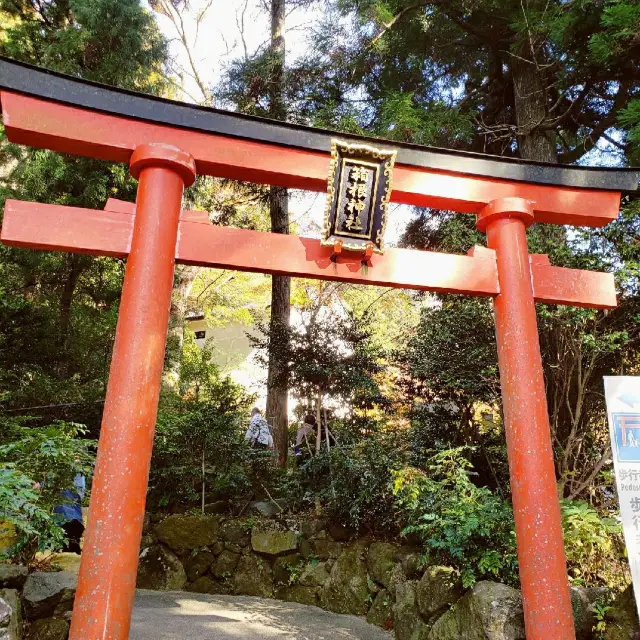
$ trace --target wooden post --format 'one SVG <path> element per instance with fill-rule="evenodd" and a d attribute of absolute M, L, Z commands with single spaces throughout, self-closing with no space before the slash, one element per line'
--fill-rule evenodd
<path fill-rule="evenodd" d="M 530 260 L 527 247 L 526 227 L 533 222 L 531 203 L 521 198 L 505 198 L 491 203 L 478 215 L 478 230 L 487 232 L 488 246 L 496 251 L 500 292 L 494 299 L 498 355 L 520 574 L 527 640 L 575 640 L 575 635 L 565 555 L 551 439 L 533 293 Z"/>
<path fill-rule="evenodd" d="M 135 591 L 139 551 L 145 507 L 146 495 L 166 342 L 173 280 L 178 223 L 184 186 L 195 180 L 195 162 L 189 154 L 167 145 L 145 143 L 133 153 L 130 165 L 133 176 L 139 179 L 136 213 L 130 252 L 126 268 L 119 316 L 101 429 L 95 475 L 90 503 L 90 511 L 70 632 L 70 640 L 127 640 Z"/>

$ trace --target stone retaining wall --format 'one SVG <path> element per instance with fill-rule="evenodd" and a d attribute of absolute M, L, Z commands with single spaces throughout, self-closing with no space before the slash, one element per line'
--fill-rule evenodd
<path fill-rule="evenodd" d="M 137 587 L 158 590 L 184 590 L 196 593 L 249 595 L 314 605 L 335 612 L 365 616 L 368 621 L 393 632 L 398 640 L 458 640 L 462 638 L 482 638 L 486 640 L 525 640 L 520 592 L 505 585 L 483 580 L 467 591 L 462 587 L 458 573 L 450 567 L 423 566 L 420 550 L 407 545 L 364 539 L 350 540 L 347 530 L 318 519 L 307 520 L 285 528 L 270 521 L 228 519 L 212 515 L 173 515 L 164 519 L 145 517 Z M 30 640 L 66 640 L 77 576 L 66 572 L 36 572 L 27 576 L 26 569 L 9 565 L 0 566 L 0 605 L 0 640 L 21 640 L 21 611 L 28 622 Z M 572 599 L 576 621 L 577 640 L 595 640 L 592 628 L 596 622 L 592 606 L 603 590 L 572 588 Z M 628 639 L 638 630 L 632 598 L 627 598 L 625 613 L 614 618 L 605 635 L 606 640 Z"/>
<path fill-rule="evenodd" d="M 366 616 L 368 621 L 389 630 L 393 629 L 398 640 L 457 640 L 474 628 L 476 636 L 494 640 L 525 640 L 521 597 L 518 591 L 505 585 L 484 581 L 467 590 L 463 589 L 458 573 L 449 567 L 423 567 L 420 549 L 406 545 L 365 539 L 349 540 L 349 531 L 316 518 L 303 521 L 287 529 L 279 528 L 272 522 L 227 519 L 213 515 L 173 515 L 155 523 L 146 518 L 138 579 L 138 587 L 152 589 L 182 589 L 197 593 L 253 595 L 318 606 L 333 612 Z M 591 640 L 595 621 L 591 605 L 601 593 L 597 590 L 573 588 L 572 593 L 578 640 Z"/>

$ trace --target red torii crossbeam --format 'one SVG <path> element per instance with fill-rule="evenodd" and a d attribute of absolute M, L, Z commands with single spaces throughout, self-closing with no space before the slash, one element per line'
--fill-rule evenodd
<path fill-rule="evenodd" d="M 388 248 L 383 256 L 373 254 L 369 261 L 370 269 L 362 270 L 361 255 L 345 253 L 332 262 L 332 250 L 315 239 L 211 225 L 207 213 L 200 211 L 182 211 L 174 260 L 180 264 L 218 268 L 400 288 L 492 297 L 500 293 L 495 250 L 477 246 L 466 255 Z M 1 239 L 5 245 L 46 250 L 67 251 L 124 258 L 129 255 L 134 226 L 135 204 L 109 198 L 104 211 L 10 200 L 6 200 Z M 547 255 L 530 255 L 534 301 L 539 302 L 597 308 L 612 308 L 616 306 L 614 280 L 611 274 L 551 266 Z"/>
<path fill-rule="evenodd" d="M 546 257 L 527 254 L 526 227 L 535 221 L 600 227 L 617 217 L 621 191 L 637 188 L 637 172 L 548 165 L 390 143 L 398 152 L 392 201 L 477 214 L 479 229 L 487 234 L 488 248 L 476 247 L 468 257 L 397 249 L 370 258 L 367 272 L 361 271 L 361 256 L 342 255 L 332 262 L 330 248 L 320 246 L 320 241 L 211 226 L 198 212 L 181 212 L 182 193 L 198 173 L 313 190 L 326 189 L 331 132 L 195 107 L 105 87 L 0 59 L 0 98 L 5 129 L 10 141 L 129 164 L 139 183 L 136 205 L 109 200 L 105 211 L 7 201 L 1 241 L 16 246 L 128 257 L 103 418 L 88 523 L 70 635 L 71 640 L 124 640 L 128 638 L 150 462 L 164 354 L 175 261 L 242 270 L 493 297 L 498 351 L 526 631 L 528 640 L 575 640 L 535 311 L 535 301 L 605 308 L 616 306 L 611 275 L 553 267 Z M 339 136 L 355 142 L 371 142 L 354 136 Z"/>

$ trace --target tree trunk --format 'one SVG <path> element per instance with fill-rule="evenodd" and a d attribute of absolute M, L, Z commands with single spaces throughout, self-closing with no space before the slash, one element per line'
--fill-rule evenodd
<path fill-rule="evenodd" d="M 184 339 L 184 330 L 185 320 L 188 309 L 188 302 L 190 293 L 199 268 L 190 266 L 177 266 L 175 272 L 171 306 L 167 344 L 166 366 L 163 378 L 165 385 L 175 389 L 179 383 L 180 369 Z"/>
<path fill-rule="evenodd" d="M 327 453 L 330 453 L 331 448 L 330 443 L 330 433 L 328 425 L 328 422 L 327 411 L 325 407 L 323 411 L 324 417 L 325 427 L 325 431 L 327 446 Z"/>
<path fill-rule="evenodd" d="M 70 369 L 70 349 L 72 341 L 71 330 L 71 309 L 76 286 L 79 278 L 84 268 L 83 256 L 73 255 L 69 256 L 70 267 L 64 285 L 61 296 L 60 305 L 60 344 L 61 348 L 60 357 L 61 358 L 59 370 L 62 377 L 67 377 Z"/>
<path fill-rule="evenodd" d="M 518 150 L 521 158 L 538 162 L 558 163 L 555 135 L 552 131 L 539 128 L 545 122 L 548 107 L 545 86 L 546 79 L 534 60 L 530 45 L 528 44 L 519 49 L 516 55 L 512 56 L 511 66 L 513 79 L 516 122 L 518 129 Z M 549 248 L 566 242 L 566 233 L 564 227 L 557 225 L 535 225 L 541 243 L 539 249 L 543 252 L 548 252 Z"/>
<path fill-rule="evenodd" d="M 267 384 L 267 392 L 266 415 L 273 428 L 274 444 L 278 454 L 278 465 L 283 468 L 286 464 L 288 451 L 288 388 L 281 378 L 286 364 L 280 357 L 283 352 L 274 341 L 274 336 L 283 337 L 283 332 L 278 330 L 278 326 L 288 326 L 290 321 L 290 277 L 273 276 L 272 281 L 271 317 L 270 327 L 271 343 Z M 286 120 L 286 111 L 284 101 L 285 39 L 285 0 L 271 0 L 271 71 L 269 96 L 270 102 L 270 117 L 281 120 Z M 269 202 L 271 222 L 271 232 L 289 234 L 288 194 L 286 189 L 279 187 L 270 187 Z"/>
<path fill-rule="evenodd" d="M 203 443 L 202 451 L 201 468 L 202 479 L 201 486 L 201 511 L 204 516 L 205 510 L 205 491 L 206 487 L 205 464 L 205 444 Z"/>
<path fill-rule="evenodd" d="M 320 391 L 318 391 L 316 409 L 316 455 L 319 455 L 321 448 L 321 439 L 322 435 L 321 430 L 322 427 L 321 420 L 322 395 Z"/>
<path fill-rule="evenodd" d="M 512 68 L 516 122 L 519 131 L 518 140 L 518 146 L 521 158 L 542 162 L 557 162 L 557 154 L 554 136 L 553 132 L 538 127 L 544 124 L 547 114 L 547 101 L 545 87 L 545 79 L 533 60 L 530 48 L 526 46 L 521 48 L 517 55 L 512 56 Z"/>

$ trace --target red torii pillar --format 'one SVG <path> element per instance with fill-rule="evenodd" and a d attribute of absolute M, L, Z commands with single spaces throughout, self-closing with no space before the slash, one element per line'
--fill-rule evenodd
<path fill-rule="evenodd" d="M 195 162 L 189 154 L 167 145 L 148 144 L 138 147 L 132 155 L 130 166 L 132 175 L 138 179 L 137 210 L 125 275 L 110 372 L 104 408 L 84 546 L 69 638 L 88 640 L 128 638 L 137 574 L 138 559 L 165 350 L 174 275 L 174 260 L 183 192 L 195 180 Z"/>
<path fill-rule="evenodd" d="M 541 640 L 545 638 L 567 640 L 575 638 L 574 624 L 569 590 L 552 446 L 527 243 L 526 229 L 534 220 L 531 203 L 521 198 L 507 198 L 490 203 L 478 216 L 477 228 L 487 234 L 488 246 L 496 251 L 500 292 L 494 299 L 498 355 L 519 565 L 527 637 Z"/>

